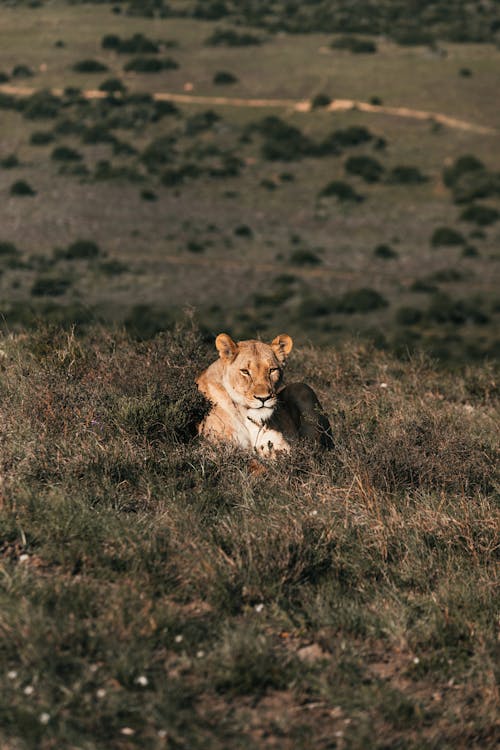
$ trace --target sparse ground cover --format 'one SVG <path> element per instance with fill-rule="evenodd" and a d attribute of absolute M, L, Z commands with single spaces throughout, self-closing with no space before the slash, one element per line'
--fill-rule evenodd
<path fill-rule="evenodd" d="M 248 456 L 216 453 L 191 438 L 205 406 L 193 387 L 194 376 L 214 355 L 190 324 L 174 332 L 143 344 L 94 328 L 84 340 L 54 329 L 2 338 L 0 566 L 0 740 L 4 748 L 272 748 L 494 748 L 498 740 L 496 555 L 498 551 L 498 372 L 490 367 L 468 368 L 460 377 L 439 373 L 421 357 L 404 364 L 363 345 L 321 351 L 297 345 L 288 376 L 306 378 L 317 390 L 333 424 L 335 450 L 315 457 L 300 448 L 262 477 L 248 474 Z"/>
<path fill-rule="evenodd" d="M 359 54 L 332 46 L 327 34 L 282 35 L 259 29 L 260 44 L 229 44 L 218 20 L 117 14 L 107 5 L 69 5 L 57 1 L 36 7 L 3 7 L 5 35 L 0 64 L 11 84 L 67 89 L 62 100 L 38 94 L 30 99 L 1 98 L 2 165 L 0 179 L 6 199 L 2 204 L 2 241 L 15 243 L 20 256 L 2 264 L 0 283 L 2 314 L 9 325 L 28 324 L 40 316 L 79 321 L 132 321 L 134 330 L 145 335 L 169 325 L 186 303 L 200 309 L 209 332 L 228 326 L 235 335 L 252 335 L 284 326 L 324 344 L 357 333 L 402 353 L 422 346 L 444 360 L 498 355 L 498 135 L 453 130 L 434 123 L 360 112 L 332 113 L 319 106 L 309 113 L 153 102 L 146 94 L 164 90 L 209 95 L 221 93 L 213 78 L 223 69 L 235 77 L 230 96 L 312 99 L 319 93 L 444 112 L 496 129 L 498 125 L 495 70 L 499 54 L 491 39 L 485 44 L 442 43 L 442 54 L 426 45 L 406 46 L 378 39 L 376 53 Z M 466 203 L 443 178 L 447 169 L 467 154 L 475 157 L 485 167 L 478 185 L 466 186 Z M 369 286 L 389 303 L 374 310 L 342 313 L 332 299 Z M 64 248 L 80 238 L 100 244 L 102 259 L 75 260 L 65 257 Z M 139 55 L 179 65 L 156 73 L 127 73 L 123 68 Z M 475 314 L 437 317 L 432 311 L 444 296 Z M 433 246 L 432 237 L 440 226 L 461 233 L 462 244 Z M 108 87 L 121 92 L 103 101 L 83 101 L 77 89 Z M 106 67 L 105 73 L 76 73 L 74 65 L 91 59 Z M 376 163 L 378 172 L 375 183 L 351 166 Z M 426 287 L 426 277 L 450 269 L 454 275 Z M 17 79 L 12 72 L 22 64 L 35 74 L 28 79 Z M 386 243 L 398 253 L 385 259 L 373 251 Z M 32 294 L 32 290 L 63 288 L 59 295 Z M 317 258 L 316 268 L 295 261 L 300 256 Z M 46 274 L 71 283 L 45 285 Z M 234 233 L 240 224 L 251 228 L 249 237 Z M 307 303 L 312 296 L 327 301 L 315 307 Z M 418 310 L 412 318 L 398 312 L 409 307 Z M 488 214 L 489 225 L 477 223 Z M 245 36 L 245 26 L 233 32 Z M 214 36 L 225 43 L 208 43 Z"/>

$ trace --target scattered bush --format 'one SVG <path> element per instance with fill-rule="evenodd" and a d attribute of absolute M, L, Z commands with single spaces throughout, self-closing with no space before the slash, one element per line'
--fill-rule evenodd
<path fill-rule="evenodd" d="M 66 276 L 40 276 L 34 283 L 31 289 L 31 294 L 34 296 L 60 296 L 64 294 L 71 284 L 70 278 Z"/>
<path fill-rule="evenodd" d="M 377 50 L 377 46 L 372 40 L 353 36 L 343 36 L 332 41 L 331 46 L 334 49 L 344 49 L 357 54 L 374 54 Z"/>
<path fill-rule="evenodd" d="M 428 181 L 428 177 L 421 172 L 418 167 L 400 165 L 391 169 L 387 177 L 387 182 L 394 184 L 421 184 Z"/>
<path fill-rule="evenodd" d="M 214 126 L 214 124 L 220 121 L 221 117 L 214 110 L 206 110 L 208 111 L 198 113 L 189 117 L 186 121 L 185 130 L 186 135 L 193 136 L 210 129 Z"/>
<path fill-rule="evenodd" d="M 356 192 L 349 184 L 342 181 L 334 180 L 327 184 L 319 193 L 319 197 L 335 197 L 342 202 L 350 202 L 359 203 L 363 201 L 364 197 Z"/>
<path fill-rule="evenodd" d="M 36 131 L 31 134 L 30 139 L 30 144 L 37 146 L 43 146 L 52 143 L 54 140 L 54 133 L 47 131 Z"/>
<path fill-rule="evenodd" d="M 52 151 L 51 158 L 56 161 L 69 162 L 73 162 L 82 161 L 83 157 L 76 149 L 66 146 L 59 146 Z"/>
<path fill-rule="evenodd" d="M 70 244 L 64 252 L 63 257 L 69 260 L 91 260 L 96 258 L 101 255 L 101 251 L 99 247 L 95 242 L 88 240 L 83 240 L 79 239 Z"/>
<path fill-rule="evenodd" d="M 102 43 L 103 48 L 113 49 L 117 52 L 123 54 L 134 54 L 138 55 L 151 54 L 155 54 L 159 52 L 159 45 L 141 33 L 136 33 L 128 39 L 122 39 L 115 35 L 108 35 L 103 38 Z"/>
<path fill-rule="evenodd" d="M 19 160 L 16 154 L 11 154 L 0 160 L 0 166 L 5 169 L 12 169 L 18 167 L 20 164 Z"/>
<path fill-rule="evenodd" d="M 408 326 L 412 326 L 418 324 L 422 319 L 422 313 L 420 309 L 413 307 L 407 306 L 399 308 L 396 314 L 395 318 L 398 325 Z"/>
<path fill-rule="evenodd" d="M 485 169 L 483 162 L 473 155 L 467 154 L 457 159 L 452 166 L 446 167 L 443 171 L 443 178 L 444 184 L 448 187 L 454 187 L 460 178 L 465 174 L 472 172 L 484 171 Z"/>
<path fill-rule="evenodd" d="M 390 246 L 386 244 L 379 244 L 374 249 L 373 253 L 376 257 L 384 259 L 390 259 L 397 258 L 399 253 Z"/>
<path fill-rule="evenodd" d="M 124 69 L 126 72 L 147 73 L 155 73 L 166 70 L 173 70 L 178 69 L 179 65 L 176 61 L 169 57 L 160 59 L 155 57 L 145 57 L 139 56 L 131 59 L 124 65 Z"/>
<path fill-rule="evenodd" d="M 61 107 L 61 101 L 49 91 L 39 91 L 28 97 L 22 102 L 21 107 L 24 117 L 31 120 L 55 119 L 58 115 Z"/>
<path fill-rule="evenodd" d="M 117 50 L 121 42 L 121 38 L 115 34 L 107 34 L 102 38 L 101 43 L 101 47 L 104 49 L 108 49 Z"/>
<path fill-rule="evenodd" d="M 27 65 L 19 64 L 14 67 L 11 73 L 12 78 L 24 79 L 32 77 L 35 75 L 33 70 Z"/>
<path fill-rule="evenodd" d="M 121 93 L 119 94 L 124 94 L 127 92 L 127 88 L 123 82 L 118 78 L 109 78 L 102 82 L 99 87 L 99 90 L 112 94 Z"/>
<path fill-rule="evenodd" d="M 2 84 L 7 83 L 10 79 L 10 78 L 5 72 L 1 71 L 0 72 L 0 84 Z"/>
<path fill-rule="evenodd" d="M 36 195 L 36 192 L 27 181 L 23 180 L 18 180 L 11 185 L 10 190 L 10 194 L 14 196 L 27 197 Z"/>
<path fill-rule="evenodd" d="M 250 238 L 254 235 L 253 234 L 252 228 L 245 224 L 243 224 L 238 226 L 234 228 L 234 234 L 239 237 Z"/>
<path fill-rule="evenodd" d="M 217 85 L 227 85 L 234 84 L 238 82 L 238 78 L 230 72 L 226 71 L 217 71 L 214 75 L 213 79 L 213 83 Z"/>
<path fill-rule="evenodd" d="M 335 130 L 330 137 L 339 147 L 349 147 L 361 145 L 372 141 L 374 138 L 373 134 L 364 126 L 349 126 L 348 128 Z"/>
<path fill-rule="evenodd" d="M 205 40 L 205 44 L 212 46 L 228 46 L 233 47 L 261 45 L 261 40 L 256 36 L 247 32 L 240 33 L 232 29 L 215 29 L 213 33 Z"/>
<path fill-rule="evenodd" d="M 0 241 L 0 258 L 14 258 L 19 256 L 20 252 L 14 243 L 6 241 Z"/>
<path fill-rule="evenodd" d="M 488 206 L 477 204 L 472 204 L 463 211 L 460 215 L 461 220 L 474 223 L 480 226 L 487 226 L 496 222 L 500 217 L 500 212 L 495 208 Z"/>
<path fill-rule="evenodd" d="M 433 247 L 448 246 L 454 246 L 464 244 L 465 239 L 461 233 L 454 229 L 447 227 L 439 227 L 434 232 L 431 238 L 431 244 Z"/>
<path fill-rule="evenodd" d="M 387 300 L 378 292 L 370 288 L 362 288 L 360 289 L 348 291 L 342 295 L 338 301 L 336 308 L 337 312 L 346 314 L 365 313 L 384 308 L 388 306 Z"/>
<path fill-rule="evenodd" d="M 156 139 L 149 144 L 143 152 L 140 158 L 150 172 L 156 171 L 160 167 L 173 161 L 175 154 L 175 141 L 171 135 L 167 135 Z"/>
<path fill-rule="evenodd" d="M 108 71 L 108 67 L 103 63 L 97 60 L 93 59 L 84 59 L 73 64 L 72 69 L 74 72 L 83 73 L 99 73 Z"/>
<path fill-rule="evenodd" d="M 290 254 L 289 261 L 292 264 L 298 266 L 316 266 L 322 264 L 322 259 L 314 252 L 310 250 L 306 249 L 296 249 Z"/>
<path fill-rule="evenodd" d="M 348 158 L 345 164 L 345 168 L 346 172 L 360 177 L 367 183 L 379 182 L 385 170 L 381 163 L 372 157 L 366 156 L 353 156 Z"/>
<path fill-rule="evenodd" d="M 331 98 L 327 95 L 323 93 L 317 93 L 311 101 L 311 108 L 314 109 L 328 107 L 331 102 Z"/>
<path fill-rule="evenodd" d="M 158 200 L 158 198 L 157 194 L 153 191 L 148 189 L 145 189 L 140 192 L 140 196 L 142 200 L 150 202 L 154 202 Z"/>

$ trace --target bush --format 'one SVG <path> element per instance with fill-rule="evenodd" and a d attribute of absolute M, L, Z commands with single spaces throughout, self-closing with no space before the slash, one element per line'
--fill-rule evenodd
<path fill-rule="evenodd" d="M 33 70 L 28 66 L 23 64 L 19 64 L 14 67 L 11 73 L 12 78 L 19 78 L 23 79 L 32 77 L 35 75 Z"/>
<path fill-rule="evenodd" d="M 60 296 L 64 294 L 71 284 L 71 280 L 65 276 L 40 276 L 34 283 L 31 289 L 31 294 L 34 296 Z"/>
<path fill-rule="evenodd" d="M 327 95 L 323 93 L 317 93 L 311 101 L 311 108 L 314 109 L 321 108 L 329 106 L 331 102 L 331 98 Z"/>
<path fill-rule="evenodd" d="M 384 168 L 377 160 L 372 157 L 366 156 L 353 156 L 348 159 L 345 164 L 345 169 L 347 173 L 359 176 L 368 183 L 379 182 L 384 172 Z"/>
<path fill-rule="evenodd" d="M 421 173 L 418 167 L 400 165 L 391 169 L 386 180 L 390 183 L 395 184 L 421 184 L 428 181 L 428 177 Z"/>
<path fill-rule="evenodd" d="M 350 202 L 359 203 L 363 201 L 364 197 L 357 193 L 349 184 L 342 181 L 334 180 L 327 184 L 319 193 L 319 197 L 335 197 L 342 202 Z"/>
<path fill-rule="evenodd" d="M 14 196 L 27 197 L 36 195 L 36 192 L 27 181 L 22 180 L 18 180 L 11 185 L 10 190 L 10 194 Z"/>
<path fill-rule="evenodd" d="M 367 313 L 378 309 L 382 309 L 388 306 L 387 300 L 378 292 L 370 288 L 360 288 L 362 289 L 352 290 L 347 292 L 342 295 L 337 304 L 337 312 L 346 314 Z"/>
<path fill-rule="evenodd" d="M 73 162 L 82 161 L 83 157 L 78 151 L 70 147 L 66 146 L 59 146 L 52 151 L 51 158 L 56 161 Z"/>
<path fill-rule="evenodd" d="M 25 118 L 33 120 L 53 119 L 58 116 L 61 106 L 61 100 L 48 91 L 40 91 L 30 96 L 21 103 L 21 109 Z"/>
<path fill-rule="evenodd" d="M 464 244 L 465 240 L 464 236 L 456 230 L 448 227 L 439 227 L 434 232 L 431 238 L 431 244 L 433 247 L 446 246 L 454 246 Z"/>
<path fill-rule="evenodd" d="M 214 75 L 213 79 L 213 83 L 217 85 L 228 85 L 233 84 L 238 82 L 238 78 L 230 72 L 224 71 L 217 71 Z"/>
<path fill-rule="evenodd" d="M 123 82 L 118 78 L 109 78 L 102 82 L 99 87 L 99 90 L 113 94 L 117 93 L 124 94 L 127 92 L 127 88 Z"/>
<path fill-rule="evenodd" d="M 212 35 L 205 40 L 205 44 L 212 46 L 226 46 L 235 47 L 261 45 L 261 40 L 256 36 L 247 32 L 241 33 L 231 29 L 216 29 L 212 34 Z"/>
<path fill-rule="evenodd" d="M 95 242 L 88 240 L 76 240 L 68 246 L 64 252 L 63 257 L 69 260 L 75 260 L 80 259 L 89 260 L 97 258 L 102 253 L 99 247 Z"/>
<path fill-rule="evenodd" d="M 20 252 L 15 245 L 16 244 L 6 241 L 0 241 L 0 258 L 14 258 L 19 256 Z"/>
<path fill-rule="evenodd" d="M 329 137 L 329 140 L 334 141 L 338 147 L 348 147 L 357 146 L 372 141 L 374 138 L 373 134 L 364 126 L 349 126 L 348 128 L 335 130 Z"/>
<path fill-rule="evenodd" d="M 377 50 L 377 46 L 372 40 L 353 36 L 344 36 L 332 41 L 331 46 L 334 49 L 345 49 L 357 54 L 374 54 Z"/>
<path fill-rule="evenodd" d="M 500 217 L 500 212 L 495 208 L 488 206 L 477 204 L 473 204 L 466 208 L 460 215 L 461 220 L 474 223 L 480 226 L 487 226 L 496 222 Z"/>
<path fill-rule="evenodd" d="M 54 140 L 54 133 L 47 131 L 36 131 L 31 134 L 30 139 L 30 144 L 38 146 L 43 146 L 52 143 Z"/>
<path fill-rule="evenodd" d="M 72 71 L 80 73 L 99 73 L 108 71 L 108 67 L 104 64 L 97 60 L 93 59 L 85 59 L 75 63 L 72 67 Z"/>
<path fill-rule="evenodd" d="M 12 169 L 18 167 L 20 164 L 18 157 L 14 154 L 11 154 L 6 157 L 0 160 L 0 166 L 5 169 Z"/>
<path fill-rule="evenodd" d="M 0 71 L 0 84 L 2 84 L 7 83 L 10 79 L 10 78 L 7 74 L 2 71 Z"/>
<path fill-rule="evenodd" d="M 396 322 L 398 325 L 411 326 L 418 324 L 422 318 L 422 312 L 417 308 L 408 306 L 399 308 L 396 314 Z"/>
<path fill-rule="evenodd" d="M 165 70 L 173 70 L 178 69 L 179 66 L 177 62 L 170 57 L 161 59 L 154 57 L 145 57 L 139 56 L 131 59 L 124 65 L 124 69 L 126 72 L 149 73 L 156 73 Z"/>
<path fill-rule="evenodd" d="M 173 161 L 175 154 L 175 142 L 172 136 L 167 135 L 156 139 L 149 144 L 143 152 L 141 156 L 141 161 L 145 164 L 149 171 L 154 171 L 158 168 Z"/>
<path fill-rule="evenodd" d="M 214 110 L 206 110 L 208 111 L 198 113 L 189 117 L 186 121 L 185 130 L 186 135 L 193 136 L 212 128 L 214 124 L 220 121 L 221 117 Z"/>
<path fill-rule="evenodd" d="M 373 253 L 376 257 L 384 259 L 390 259 L 397 258 L 399 254 L 393 248 L 386 244 L 379 244 L 374 249 Z"/>
<path fill-rule="evenodd" d="M 253 234 L 252 228 L 245 224 L 243 224 L 238 226 L 234 228 L 234 234 L 239 237 L 250 238 L 254 235 Z"/>
<path fill-rule="evenodd" d="M 118 43 L 115 48 L 118 53 L 127 54 L 155 54 L 159 52 L 159 45 L 141 33 L 137 33 L 127 39 L 118 39 Z"/>
<path fill-rule="evenodd" d="M 121 42 L 121 38 L 115 34 L 107 34 L 102 38 L 101 43 L 101 47 L 104 49 L 110 49 L 117 50 Z"/>
<path fill-rule="evenodd" d="M 322 264 L 322 259 L 314 252 L 310 250 L 304 249 L 296 249 L 290 254 L 289 261 L 292 264 L 298 266 L 316 266 Z"/>
<path fill-rule="evenodd" d="M 467 154 L 457 159 L 452 166 L 446 167 L 443 171 L 443 178 L 444 184 L 448 187 L 453 187 L 463 175 L 472 172 L 484 171 L 485 169 L 483 162 L 473 155 Z"/>

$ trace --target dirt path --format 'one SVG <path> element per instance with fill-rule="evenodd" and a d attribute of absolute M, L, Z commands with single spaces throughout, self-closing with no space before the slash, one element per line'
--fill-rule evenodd
<path fill-rule="evenodd" d="M 423 121 L 436 122 L 451 128 L 486 135 L 497 135 L 500 131 L 497 129 L 473 123 L 440 113 L 401 107 L 390 107 L 349 99 L 334 99 L 326 109 L 331 112 L 356 110 Z M 182 104 L 201 104 L 211 106 L 220 106 L 258 108 L 282 108 L 299 112 L 311 112 L 311 104 L 310 100 L 278 99 L 256 99 L 234 98 L 218 96 L 205 96 L 167 92 L 152 93 L 154 99 L 160 101 L 170 101 Z M 33 95 L 38 90 L 34 88 L 13 86 L 7 84 L 0 86 L 0 92 L 16 96 L 24 97 Z M 86 99 L 102 99 L 107 97 L 108 93 L 98 90 L 86 90 L 81 93 Z M 63 89 L 51 89 L 54 95 L 63 96 Z"/>

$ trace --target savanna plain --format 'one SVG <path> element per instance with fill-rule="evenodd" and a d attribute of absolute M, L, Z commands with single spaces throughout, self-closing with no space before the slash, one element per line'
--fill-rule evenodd
<path fill-rule="evenodd" d="M 499 357 L 500 112 L 498 102 L 500 11 L 496 3 L 410 3 L 287 2 L 175 1 L 92 3 L 36 0 L 0 3 L 0 745 L 7 750 L 170 748 L 494 748 L 500 740 L 498 719 Z M 251 473 L 248 454 L 208 447 L 195 434 L 207 407 L 193 381 L 215 357 L 214 336 L 225 329 L 235 338 L 292 335 L 296 344 L 286 371 L 287 380 L 305 380 L 316 389 L 332 425 L 334 448 L 320 454 L 301 444 L 262 473 Z"/>

